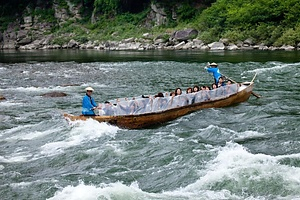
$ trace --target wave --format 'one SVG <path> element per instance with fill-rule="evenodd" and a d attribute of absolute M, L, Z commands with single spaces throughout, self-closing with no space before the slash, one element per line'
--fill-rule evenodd
<path fill-rule="evenodd" d="M 267 67 L 259 68 L 252 70 L 247 71 L 247 73 L 258 73 L 258 74 L 267 72 L 271 71 L 272 72 L 279 72 L 286 69 L 290 68 L 297 67 L 300 65 L 300 63 L 296 63 L 288 64 L 276 62 L 270 62 L 266 64 L 266 66 Z"/>
<path fill-rule="evenodd" d="M 139 183 L 135 181 L 128 185 L 118 182 L 107 184 L 101 184 L 97 185 L 91 184 L 85 184 L 81 182 L 76 186 L 72 185 L 65 186 L 55 193 L 49 200 L 64 199 L 72 200 L 79 199 L 103 199 L 107 200 L 114 199 L 146 199 L 157 200 L 172 199 L 176 200 L 199 199 L 264 199 L 268 197 L 276 199 L 281 198 L 294 198 L 300 196 L 300 169 L 295 167 L 280 163 L 283 159 L 300 159 L 300 154 L 296 154 L 283 156 L 273 156 L 262 154 L 252 154 L 247 149 L 240 145 L 235 143 L 229 142 L 224 147 L 220 147 L 215 158 L 207 163 L 205 168 L 199 171 L 199 177 L 197 181 L 186 186 L 169 191 L 165 191 L 154 193 L 144 191 L 139 187 Z"/>
<path fill-rule="evenodd" d="M 109 184 L 93 185 L 85 185 L 82 181 L 79 185 L 75 186 L 68 186 L 64 188 L 60 191 L 56 192 L 54 196 L 47 200 L 83 200 L 88 199 L 117 200 L 132 199 L 155 200 L 176 200 L 201 199 L 223 199 L 224 196 L 228 197 L 232 197 L 232 195 L 227 195 L 222 191 L 218 192 L 208 191 L 203 191 L 195 193 L 175 191 L 158 193 L 153 193 L 142 191 L 139 187 L 137 182 L 133 182 L 131 185 L 127 186 L 119 182 Z"/>
<path fill-rule="evenodd" d="M 240 196 L 240 198 L 249 198 L 250 196 L 261 197 L 272 196 L 278 198 L 283 194 L 287 195 L 296 196 L 300 196 L 300 187 L 299 183 L 300 177 L 300 169 L 297 168 L 281 164 L 277 161 L 281 160 L 283 156 L 273 156 L 262 154 L 251 154 L 247 149 L 236 143 L 228 142 L 225 147 L 220 147 L 218 154 L 213 160 L 209 161 L 205 169 L 199 172 L 200 176 L 199 180 L 180 190 L 184 192 L 193 192 L 200 190 L 211 190 L 215 191 L 224 190 L 233 195 Z M 300 158 L 300 154 L 296 155 L 291 156 Z M 291 157 L 289 155 L 283 157 Z"/>
<path fill-rule="evenodd" d="M 98 140 L 98 138 L 100 138 L 104 136 L 114 137 L 117 132 L 120 129 L 114 126 L 110 125 L 106 123 L 100 123 L 94 120 L 90 119 L 89 119 L 85 121 L 79 121 L 70 123 L 71 127 L 72 127 L 63 140 L 52 142 L 46 144 L 41 147 L 41 154 L 46 155 L 55 155 L 64 152 L 64 148 L 65 149 L 85 143 L 89 141 Z"/>

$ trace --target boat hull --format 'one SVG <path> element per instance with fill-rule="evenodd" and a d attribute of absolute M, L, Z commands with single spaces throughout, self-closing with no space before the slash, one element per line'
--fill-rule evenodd
<path fill-rule="evenodd" d="M 241 85 L 246 87 L 242 90 L 228 97 L 217 100 L 211 101 L 207 101 L 184 106 L 158 112 L 152 113 L 148 113 L 136 115 L 110 116 L 82 116 L 84 115 L 76 116 L 65 113 L 64 116 L 67 119 L 72 121 L 81 120 L 86 120 L 91 118 L 100 122 L 106 122 L 110 124 L 115 125 L 122 128 L 135 129 L 139 129 L 148 127 L 160 124 L 167 122 L 196 111 L 203 109 L 210 108 L 214 108 L 225 107 L 244 102 L 248 100 L 252 92 L 253 88 L 253 82 L 248 82 Z"/>

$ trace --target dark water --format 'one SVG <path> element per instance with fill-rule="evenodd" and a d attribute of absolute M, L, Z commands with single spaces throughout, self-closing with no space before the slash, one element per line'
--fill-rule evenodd
<path fill-rule="evenodd" d="M 300 60 L 298 52 L 286 52 L 282 51 L 266 52 L 208 52 L 186 51 L 120 52 L 78 51 L 0 52 L 0 95 L 6 96 L 6 100 L 0 102 L 0 199 L 99 199 L 103 200 L 146 199 L 173 200 L 202 199 L 300 199 L 300 142 L 299 129 L 300 107 Z M 254 91 L 264 97 L 259 99 L 252 97 L 246 102 L 232 107 L 202 110 L 153 128 L 140 130 L 127 130 L 91 120 L 69 124 L 62 117 L 63 112 L 79 114 L 81 109 L 81 100 L 86 86 L 91 86 L 95 89 L 94 98 L 99 102 L 120 97 L 131 97 L 143 94 L 154 94 L 161 91 L 170 91 L 179 86 L 184 89 L 195 84 L 202 85 L 211 84 L 213 78 L 202 69 L 209 62 L 218 62 L 222 73 L 237 81 L 250 81 L 257 72 Z M 53 98 L 41 97 L 46 93 L 55 91 L 68 93 L 67 97 Z"/>

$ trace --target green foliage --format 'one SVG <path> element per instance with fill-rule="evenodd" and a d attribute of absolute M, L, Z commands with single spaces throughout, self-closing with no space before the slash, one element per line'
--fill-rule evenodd
<path fill-rule="evenodd" d="M 195 20 L 197 26 L 200 31 L 207 31 L 212 29 L 218 31 L 209 31 L 212 37 L 218 37 L 220 36 L 228 38 L 234 41 L 235 40 L 245 39 L 247 37 L 251 37 L 259 42 L 263 42 L 269 45 L 273 44 L 278 38 L 277 44 L 286 39 L 291 42 L 297 39 L 291 30 L 287 31 L 288 28 L 294 28 L 300 21 L 300 2 L 297 0 L 284 0 L 286 1 L 278 0 L 219 0 L 215 3 L 212 6 L 203 11 L 199 18 Z"/>
<path fill-rule="evenodd" d="M 52 40 L 51 44 L 57 44 L 61 46 L 68 43 L 70 39 L 66 37 L 56 37 Z"/>
<path fill-rule="evenodd" d="M 54 15 L 55 15 L 55 13 L 54 9 L 50 8 L 52 9 L 43 9 L 37 8 L 33 11 L 32 15 L 36 16 L 39 20 L 39 21 L 56 22 L 57 19 L 56 19 Z"/>
<path fill-rule="evenodd" d="M 229 30 L 225 32 L 222 36 L 222 38 L 226 38 L 229 39 L 230 42 L 235 42 L 240 40 L 241 41 L 245 40 L 247 37 L 246 38 L 245 33 L 239 30 Z"/>
<path fill-rule="evenodd" d="M 209 43 L 213 42 L 218 41 L 219 37 L 215 35 L 218 35 L 214 33 L 214 29 L 209 29 L 209 30 L 201 32 L 199 36 L 198 37 L 205 43 Z"/>
<path fill-rule="evenodd" d="M 3 16 L 5 17 L 0 17 L 0 31 L 2 32 L 7 29 L 8 24 L 12 21 L 14 21 L 14 18 L 9 16 Z"/>
<path fill-rule="evenodd" d="M 179 16 L 179 20 L 184 22 L 192 20 L 196 17 L 197 11 L 197 9 L 196 8 L 189 4 L 183 4 L 181 5 L 180 5 L 176 11 L 177 15 Z"/>
<path fill-rule="evenodd" d="M 94 6 L 96 11 L 101 13 L 110 14 L 116 15 L 118 12 L 120 0 L 95 0 L 94 2 Z"/>
<path fill-rule="evenodd" d="M 296 29 L 292 28 L 288 29 L 283 33 L 281 37 L 279 37 L 277 41 L 273 44 L 276 46 L 289 45 L 296 46 L 300 41 L 300 27 L 299 25 L 294 28 Z"/>
<path fill-rule="evenodd" d="M 269 23 L 261 23 L 249 30 L 247 32 L 249 36 L 256 39 L 256 40 L 261 42 L 268 46 L 273 44 L 281 35 L 283 30 L 282 26 L 277 26 L 273 24 Z"/>

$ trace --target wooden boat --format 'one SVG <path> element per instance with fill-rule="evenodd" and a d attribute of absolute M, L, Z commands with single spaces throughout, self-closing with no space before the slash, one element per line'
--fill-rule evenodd
<path fill-rule="evenodd" d="M 137 114 L 114 116 L 82 116 L 84 115 L 76 116 L 65 113 L 64 116 L 67 120 L 73 121 L 80 120 L 86 120 L 91 118 L 100 122 L 106 122 L 110 124 L 115 125 L 122 128 L 133 129 L 137 129 L 149 127 L 155 125 L 162 124 L 188 114 L 202 109 L 209 108 L 214 108 L 230 106 L 236 104 L 247 101 L 252 93 L 254 83 L 253 80 L 250 82 L 244 82 L 239 84 L 238 91 L 226 97 L 215 100 L 210 100 L 202 102 L 196 103 L 174 108 L 152 113 Z"/>

